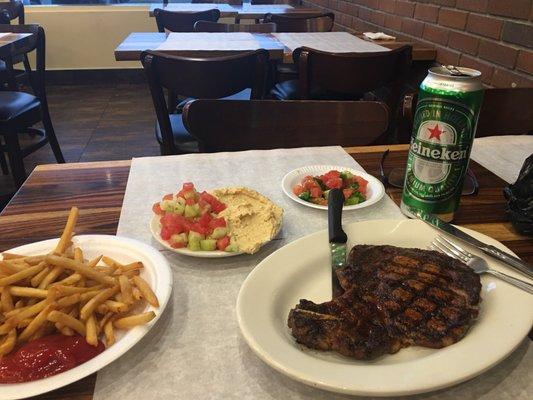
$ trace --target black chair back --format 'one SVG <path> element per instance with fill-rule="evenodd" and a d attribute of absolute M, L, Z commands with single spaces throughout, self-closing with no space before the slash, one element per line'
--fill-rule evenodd
<path fill-rule="evenodd" d="M 151 51 L 143 52 L 140 58 L 146 73 L 158 121 L 161 128 L 163 142 L 162 147 L 165 154 L 175 153 L 172 131 L 169 116 L 171 105 L 166 103 L 163 90 L 187 97 L 206 99 L 217 99 L 233 95 L 251 87 L 251 99 L 259 99 L 263 97 L 268 64 L 269 54 L 265 49 L 228 56 L 209 58 L 192 58 L 171 56 Z"/>
<path fill-rule="evenodd" d="M 263 100 L 239 101 L 207 100 L 195 100 L 186 105 L 183 112 L 183 122 L 188 131 L 198 139 L 201 151 L 237 151 L 255 149 L 264 149 L 335 145 L 346 146 L 366 145 L 376 142 L 388 128 L 388 109 L 383 103 L 375 102 L 323 101 L 285 101 Z"/>
<path fill-rule="evenodd" d="M 6 10 L 9 14 L 9 21 L 13 20 L 18 19 L 18 24 L 21 25 L 25 24 L 25 15 L 24 6 L 22 1 L 12 1 L 8 2 L 0 2 L 0 10 Z M 1 22 L 2 24 L 7 23 L 5 22 Z"/>
<path fill-rule="evenodd" d="M 194 26 L 194 32 L 239 32 L 262 33 L 269 33 L 276 32 L 276 25 L 273 23 L 242 24 L 227 24 L 215 22 L 203 21 L 197 21 Z"/>
<path fill-rule="evenodd" d="M 159 9 L 155 9 L 154 14 L 159 32 L 164 32 L 167 30 L 173 32 L 194 32 L 194 24 L 198 21 L 206 21 L 217 22 L 220 17 L 220 12 L 218 9 L 214 9 L 198 12 L 176 12 Z"/>
<path fill-rule="evenodd" d="M 263 22 L 268 23 L 274 22 L 277 28 L 277 32 L 330 32 L 333 28 L 334 24 L 335 14 L 331 13 L 326 13 L 318 15 L 293 14 L 289 13 L 285 14 L 271 14 L 269 13 L 265 15 Z"/>

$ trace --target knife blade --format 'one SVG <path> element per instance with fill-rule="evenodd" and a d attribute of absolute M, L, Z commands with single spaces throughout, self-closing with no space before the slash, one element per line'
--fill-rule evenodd
<path fill-rule="evenodd" d="M 511 255 L 491 245 L 486 244 L 471 236 L 452 225 L 446 222 L 441 220 L 435 215 L 418 211 L 415 215 L 420 219 L 434 227 L 459 239 L 481 250 L 486 254 L 495 258 L 505 263 L 523 274 L 533 278 L 533 267 L 518 258 Z"/>
<path fill-rule="evenodd" d="M 335 298 L 343 292 L 336 274 L 336 271 L 345 267 L 346 261 L 347 236 L 342 227 L 342 210 L 344 203 L 344 196 L 342 191 L 338 189 L 331 189 L 328 195 L 328 227 L 330 248 L 331 262 L 332 292 L 332 298 Z"/>

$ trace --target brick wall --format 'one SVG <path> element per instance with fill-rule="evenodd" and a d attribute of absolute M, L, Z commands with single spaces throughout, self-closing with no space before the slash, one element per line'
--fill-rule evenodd
<path fill-rule="evenodd" d="M 304 4 L 321 8 L 335 13 L 336 21 L 335 30 L 360 31 L 383 31 L 400 39 L 415 40 L 437 48 L 437 62 L 469 67 L 481 70 L 485 84 L 497 87 L 533 86 L 533 0 L 347 0 L 304 0 Z"/>

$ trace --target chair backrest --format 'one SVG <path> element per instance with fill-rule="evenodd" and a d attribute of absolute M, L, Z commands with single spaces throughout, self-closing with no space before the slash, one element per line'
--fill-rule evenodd
<path fill-rule="evenodd" d="M 11 21 L 18 18 L 18 24 L 22 26 L 25 22 L 25 17 L 24 6 L 22 1 L 11 1 L 9 2 L 0 2 L 0 10 L 6 10 L 9 14 L 9 20 Z M 3 23 L 5 22 L 0 22 Z"/>
<path fill-rule="evenodd" d="M 277 24 L 276 25 L 277 32 L 330 32 L 334 25 L 335 14 L 331 13 L 326 13 L 318 15 L 307 15 L 298 13 L 276 14 L 271 14 L 269 13 L 265 15 L 263 22 L 268 23 L 272 22 Z"/>
<path fill-rule="evenodd" d="M 411 46 L 403 46 L 390 51 L 362 53 L 329 53 L 303 47 L 295 50 L 294 57 L 298 63 L 300 95 L 302 99 L 309 99 L 316 90 L 320 90 L 334 93 L 359 95 L 394 83 L 403 83 L 410 69 L 412 50 Z"/>
<path fill-rule="evenodd" d="M 159 9 L 155 9 L 154 14 L 159 32 L 164 32 L 167 30 L 173 32 L 194 32 L 194 24 L 198 21 L 206 21 L 217 22 L 220 17 L 220 12 L 217 8 L 199 12 L 176 12 Z"/>
<path fill-rule="evenodd" d="M 196 100 L 187 104 L 183 111 L 183 122 L 188 131 L 199 140 L 200 150 L 208 152 L 217 151 L 236 151 L 254 149 L 286 148 L 308 146 L 339 145 L 343 146 L 366 145 L 377 142 L 388 128 L 388 109 L 383 103 L 375 102 L 329 101 L 285 101 L 263 100 L 239 101 L 209 100 Z"/>
<path fill-rule="evenodd" d="M 140 58 L 146 73 L 158 121 L 160 125 L 163 139 L 162 149 L 164 154 L 171 154 L 175 153 L 169 116 L 170 111 L 164 97 L 163 89 L 183 96 L 204 99 L 217 99 L 233 95 L 251 87 L 251 99 L 259 99 L 263 97 L 267 72 L 269 55 L 266 50 L 262 49 L 230 56 L 210 58 L 191 58 L 171 56 L 151 51 L 143 52 Z"/>
<path fill-rule="evenodd" d="M 227 24 L 215 22 L 203 21 L 197 21 L 194 26 L 194 32 L 239 32 L 262 33 L 269 33 L 276 32 L 276 24 L 272 23 L 243 24 Z"/>
<path fill-rule="evenodd" d="M 32 88 L 35 94 L 46 107 L 47 105 L 45 86 L 45 52 L 46 54 L 45 42 L 46 42 L 44 29 L 40 26 L 35 24 L 29 25 L 0 25 L 0 33 L 10 32 L 13 33 L 28 33 L 32 34 L 29 38 L 27 43 L 24 47 L 19 49 L 15 52 L 13 52 L 6 57 L 2 56 L 2 60 L 6 63 L 6 67 L 9 72 L 10 80 L 9 85 L 11 90 L 18 90 L 18 85 L 16 82 L 15 75 L 13 71 L 13 64 L 12 60 L 32 52 L 35 51 L 35 68 L 32 69 L 29 61 L 26 68 Z"/>
<path fill-rule="evenodd" d="M 487 88 L 485 91 L 482 105 L 479 116 L 475 137 L 479 137 L 503 135 L 510 135 L 533 134 L 533 101 L 533 88 Z M 404 96 L 402 113 L 401 118 L 401 132 L 400 141 L 404 143 L 409 143 L 412 133 L 413 124 L 417 101 L 417 94 L 412 93 Z"/>

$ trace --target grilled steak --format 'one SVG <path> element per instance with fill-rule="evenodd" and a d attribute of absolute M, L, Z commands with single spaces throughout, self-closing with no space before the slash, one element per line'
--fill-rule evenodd
<path fill-rule="evenodd" d="M 319 305 L 304 299 L 289 313 L 288 325 L 297 341 L 311 348 L 322 350 L 331 350 L 359 359 L 371 359 L 387 353 L 395 353 L 403 347 L 417 345 L 434 348 L 441 348 L 457 342 L 464 336 L 478 313 L 479 294 L 481 289 L 479 276 L 463 263 L 435 251 L 384 246 L 359 245 L 354 247 L 349 254 L 347 267 L 337 273 L 344 293 L 331 301 Z"/>

